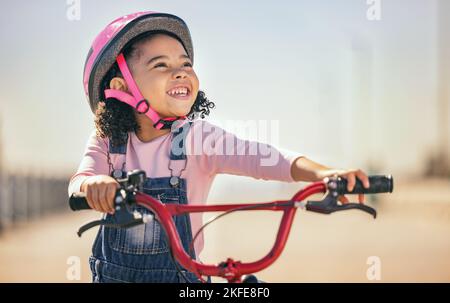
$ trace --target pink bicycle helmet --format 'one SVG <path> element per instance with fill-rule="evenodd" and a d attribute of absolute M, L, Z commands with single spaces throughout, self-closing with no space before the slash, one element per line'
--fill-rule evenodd
<path fill-rule="evenodd" d="M 149 101 L 144 99 L 135 82 L 129 70 L 122 52 L 129 42 L 140 35 L 150 32 L 160 32 L 172 34 L 180 40 L 192 62 L 194 58 L 192 41 L 188 27 L 182 19 L 174 15 L 150 11 L 126 15 L 115 20 L 106 26 L 95 39 L 88 53 L 85 63 L 83 80 L 85 93 L 87 97 L 92 112 L 95 113 L 99 101 L 105 98 L 115 98 L 132 106 L 139 112 L 147 115 L 154 123 L 155 128 L 159 129 L 171 127 L 173 121 L 187 118 L 185 117 L 176 117 L 161 119 L 158 114 L 152 109 Z M 118 90 L 108 89 L 102 92 L 102 81 L 116 61 L 132 95 Z"/>

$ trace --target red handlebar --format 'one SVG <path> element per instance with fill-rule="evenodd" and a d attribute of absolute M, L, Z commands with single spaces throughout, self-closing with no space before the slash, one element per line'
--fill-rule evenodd
<path fill-rule="evenodd" d="M 338 196 L 349 193 L 354 194 L 377 193 L 389 193 L 393 191 L 393 179 L 391 175 L 379 175 L 369 176 L 370 187 L 364 188 L 361 181 L 357 180 L 351 192 L 347 190 L 347 180 L 337 177 L 326 178 L 322 181 L 313 183 L 298 192 L 289 200 L 285 200 L 262 203 L 222 205 L 192 205 L 164 204 L 141 191 L 142 182 L 145 178 L 145 171 L 137 170 L 128 173 L 127 178 L 118 180 L 122 187 L 117 192 L 114 200 L 117 211 L 122 213 L 113 223 L 103 220 L 93 221 L 81 227 L 78 232 L 79 236 L 88 229 L 98 225 L 102 225 L 119 228 L 125 228 L 144 223 L 147 217 L 136 215 L 129 210 L 131 205 L 138 204 L 152 211 L 168 235 L 172 254 L 177 261 L 188 270 L 196 274 L 200 280 L 204 281 L 202 276 L 220 276 L 231 282 L 241 282 L 241 276 L 259 271 L 271 265 L 280 255 L 286 243 L 296 210 L 299 206 L 306 210 L 324 214 L 353 209 L 358 209 L 370 214 L 375 218 L 377 214 L 376 210 L 366 205 L 358 203 L 347 203 L 340 206 L 337 201 Z M 283 211 L 283 215 L 274 245 L 269 253 L 261 259 L 250 263 L 244 263 L 230 259 L 217 265 L 208 265 L 200 263 L 193 259 L 184 249 L 172 217 L 176 215 L 199 212 L 225 212 L 215 219 L 234 211 L 242 211 L 244 210 L 262 210 Z M 90 209 L 84 193 L 75 193 L 69 199 L 69 203 L 72 210 Z M 303 202 L 308 196 L 319 193 L 329 192 L 321 201 L 311 201 Z M 209 222 L 196 232 L 198 234 Z"/>

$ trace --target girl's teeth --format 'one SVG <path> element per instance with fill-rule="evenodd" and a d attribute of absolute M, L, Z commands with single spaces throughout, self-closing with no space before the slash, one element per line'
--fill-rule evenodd
<path fill-rule="evenodd" d="M 181 89 L 176 89 L 169 92 L 169 95 L 177 95 L 186 96 L 187 94 L 187 89 L 185 88 L 179 88 Z"/>

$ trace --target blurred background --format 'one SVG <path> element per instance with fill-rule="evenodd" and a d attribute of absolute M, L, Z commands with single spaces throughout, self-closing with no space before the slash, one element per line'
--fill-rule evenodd
<path fill-rule="evenodd" d="M 82 74 L 85 57 L 94 37 L 108 23 L 119 16 L 136 11 L 151 10 L 173 13 L 184 19 L 190 28 L 195 48 L 195 68 L 200 81 L 200 87 L 217 106 L 208 120 L 220 123 L 229 120 L 273 120 L 279 123 L 278 146 L 303 153 L 310 159 L 334 167 L 358 167 L 371 174 L 392 174 L 395 180 L 394 193 L 367 197 L 379 214 L 376 220 L 356 211 L 327 216 L 298 212 L 286 247 L 278 262 L 258 275 L 262 280 L 276 282 L 450 282 L 450 0 L 391 0 L 215 1 L 161 1 L 51 0 L 31 1 L 0 1 L 5 17 L 0 19 L 0 172 L 0 282 L 89 282 L 91 278 L 87 262 L 96 231 L 92 230 L 79 239 L 75 234 L 79 226 L 100 216 L 93 212 L 70 213 L 67 204 L 67 187 L 81 160 L 88 137 L 94 127 L 93 117 L 83 92 Z M 219 262 L 230 256 L 245 261 L 255 260 L 267 254 L 276 236 L 280 214 L 267 212 L 233 214 L 206 229 L 205 249 L 200 256 L 204 262 Z M 307 183 L 288 184 L 227 175 L 217 177 L 209 197 L 209 203 L 231 203 L 287 199 Z M 80 262 L 81 274 L 74 279 L 70 274 L 73 257 Z M 370 275 L 373 257 L 379 262 L 377 279 Z"/>

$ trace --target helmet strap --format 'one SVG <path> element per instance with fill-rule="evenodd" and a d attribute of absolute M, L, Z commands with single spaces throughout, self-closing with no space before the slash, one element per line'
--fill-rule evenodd
<path fill-rule="evenodd" d="M 117 56 L 116 61 L 127 85 L 131 95 L 126 92 L 120 90 L 110 89 L 106 89 L 104 92 L 106 98 L 114 98 L 127 104 L 128 104 L 137 110 L 139 113 L 144 114 L 149 117 L 154 124 L 152 125 L 157 129 L 167 129 L 171 128 L 174 121 L 181 120 L 185 120 L 186 116 L 179 117 L 175 117 L 161 118 L 155 110 L 151 108 L 150 103 L 144 98 L 136 84 L 127 65 L 126 61 L 122 53 Z"/>

